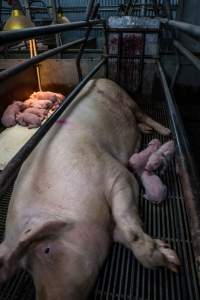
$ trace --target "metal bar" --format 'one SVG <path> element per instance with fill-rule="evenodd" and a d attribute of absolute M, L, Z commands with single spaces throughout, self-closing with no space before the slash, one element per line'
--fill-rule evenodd
<path fill-rule="evenodd" d="M 124 54 L 122 58 L 125 59 L 129 59 L 129 60 L 133 59 L 137 59 L 141 58 L 141 56 L 140 54 L 132 56 L 131 57 L 129 56 L 124 56 Z M 145 55 L 144 54 L 144 59 L 159 59 L 159 56 Z M 119 58 L 119 55 L 117 54 L 110 54 L 109 53 L 108 58 Z M 69 51 L 70 53 L 70 50 Z"/>
<path fill-rule="evenodd" d="M 77 40 L 66 44 L 57 48 L 46 51 L 45 52 L 38 55 L 18 65 L 1 72 L 0 73 L 0 81 L 5 80 L 11 76 L 15 75 L 20 72 L 26 69 L 31 66 L 36 64 L 58 53 L 65 49 L 67 49 L 75 45 L 79 44 L 84 41 L 84 38 Z"/>
<path fill-rule="evenodd" d="M 109 75 L 109 68 L 108 70 L 109 66 L 108 62 L 109 48 L 108 33 L 107 28 L 106 21 L 104 21 L 103 24 L 104 41 L 104 56 L 106 59 L 106 73 L 105 75 L 107 79 Z"/>
<path fill-rule="evenodd" d="M 80 28 L 91 25 L 102 24 L 102 20 L 89 20 L 91 21 L 86 21 L 74 22 L 66 24 L 61 24 L 42 26 L 24 29 L 22 30 L 16 30 L 5 32 L 0 32 L 0 45 L 6 44 L 10 42 L 14 42 L 22 40 L 24 40 L 32 38 L 39 36 L 45 36 L 43 35 L 53 34 L 69 30 Z"/>
<path fill-rule="evenodd" d="M 102 54 L 104 53 L 102 49 L 84 49 L 85 54 L 86 53 L 88 53 L 91 54 L 89 53 L 96 54 Z M 70 49 L 65 52 L 63 53 L 65 54 L 74 53 L 78 53 L 79 51 L 79 49 Z"/>
<path fill-rule="evenodd" d="M 180 176 L 182 183 L 185 199 L 185 203 L 187 210 L 191 232 L 192 239 L 193 243 L 198 275 L 200 279 L 200 200 L 200 193 L 199 180 L 195 168 L 194 162 L 192 158 L 189 144 L 181 116 L 177 108 L 171 92 L 168 85 L 164 71 L 159 61 L 157 64 L 165 96 L 173 132 L 176 139 L 178 154 L 178 159 L 180 163 L 181 168 L 181 172 Z"/>
<path fill-rule="evenodd" d="M 180 56 L 177 49 L 175 49 L 176 53 L 177 63 L 175 72 L 172 78 L 170 86 L 171 90 L 173 90 L 174 86 L 179 75 L 181 70 L 181 61 Z"/>
<path fill-rule="evenodd" d="M 37 79 L 39 91 L 42 91 L 41 80 L 40 72 L 40 68 L 38 64 L 36 66 Z M 34 56 L 37 56 L 37 49 L 36 40 L 34 39 L 32 40 L 33 50 Z"/>
<path fill-rule="evenodd" d="M 163 23 L 164 25 L 168 25 L 176 29 L 178 29 L 182 32 L 194 38 L 200 39 L 200 26 L 195 25 L 188 23 L 177 21 L 172 20 L 164 18 L 158 18 L 162 24 Z"/>
<path fill-rule="evenodd" d="M 52 12 L 53 20 L 53 24 L 57 24 L 58 23 L 57 10 L 57 4 L 55 0 L 51 0 Z M 58 32 L 55 36 L 56 40 L 56 45 L 57 47 L 62 45 L 62 43 L 60 43 L 60 40 Z M 58 55 L 58 58 L 61 58 L 60 52 Z"/>
<path fill-rule="evenodd" d="M 121 80 L 121 77 L 122 63 L 123 46 L 123 32 L 119 32 L 118 37 L 118 69 L 117 67 L 118 71 L 118 82 L 122 81 Z"/>
<path fill-rule="evenodd" d="M 142 48 L 143 46 L 140 60 L 140 80 L 139 89 L 143 88 L 142 87 L 143 81 L 144 65 L 145 48 L 146 45 L 145 40 L 146 42 L 146 37 L 145 33 L 142 33 Z"/>
<path fill-rule="evenodd" d="M 92 27 L 89 25 L 86 31 L 84 40 L 80 47 L 80 50 L 78 55 L 76 59 L 76 65 L 78 73 L 79 81 L 81 81 L 83 77 L 80 63 L 83 53 L 89 37 L 91 30 Z M 90 21 L 88 20 L 93 19 L 96 17 L 98 11 L 99 5 L 96 5 L 96 9 L 93 10 L 94 6 L 94 4 L 95 0 L 90 0 L 88 4 L 87 10 L 86 13 L 86 21 Z"/>
<path fill-rule="evenodd" d="M 166 12 L 167 17 L 171 19 L 172 16 L 171 11 L 171 5 L 170 0 L 164 0 L 164 5 Z"/>
<path fill-rule="evenodd" d="M 90 19 L 93 9 L 95 1 L 96 0 L 89 0 L 88 3 L 86 11 L 86 21 L 88 21 Z"/>
<path fill-rule="evenodd" d="M 0 196 L 3 194 L 12 182 L 13 178 L 15 178 L 17 172 L 23 163 L 29 155 L 35 148 L 44 136 L 68 106 L 69 106 L 80 91 L 90 79 L 101 67 L 105 63 L 106 59 L 104 57 L 85 77 L 73 90 L 64 100 L 60 107 L 52 114 L 50 118 L 46 120 L 46 121 L 23 147 L 19 151 L 10 161 L 5 168 L 0 174 Z"/>
<path fill-rule="evenodd" d="M 152 3 L 153 7 L 153 11 L 155 12 L 155 16 L 158 16 L 159 14 L 159 10 L 157 2 L 157 0 L 153 0 L 153 5 Z"/>
<path fill-rule="evenodd" d="M 185 48 L 181 43 L 176 40 L 174 40 L 173 43 L 173 45 L 177 48 L 179 52 L 183 54 L 184 56 L 188 58 L 189 61 L 193 64 L 196 69 L 200 71 L 200 59 L 191 53 L 191 51 Z"/>
<path fill-rule="evenodd" d="M 109 28 L 108 31 L 112 33 L 117 33 L 121 32 L 126 33 L 147 33 L 145 34 L 159 33 L 159 29 L 155 29 L 151 28 L 153 29 L 145 28 Z"/>

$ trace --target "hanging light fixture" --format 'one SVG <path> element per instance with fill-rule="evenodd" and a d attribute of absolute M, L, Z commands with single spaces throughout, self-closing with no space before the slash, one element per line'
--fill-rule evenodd
<path fill-rule="evenodd" d="M 26 28 L 34 27 L 35 26 L 34 24 L 29 17 L 24 15 L 20 4 L 18 1 L 12 1 L 11 3 L 13 7 L 12 8 L 11 16 L 9 17 L 4 26 L 3 31 L 18 30 Z M 30 57 L 37 56 L 37 47 L 35 39 L 31 39 L 33 40 L 29 40 L 29 45 Z M 40 74 L 39 65 L 36 65 L 36 67 L 38 86 L 40 91 L 42 90 L 41 85 L 41 79 Z"/>
<path fill-rule="evenodd" d="M 60 24 L 66 24 L 70 23 L 69 19 L 65 16 L 64 15 L 63 11 L 61 7 L 59 7 L 57 13 L 57 23 Z"/>
<path fill-rule="evenodd" d="M 13 8 L 12 11 L 11 15 L 6 22 L 3 29 L 5 31 L 16 30 L 34 26 L 33 22 L 26 16 L 25 16 L 21 10 L 17 7 L 18 8 Z"/>

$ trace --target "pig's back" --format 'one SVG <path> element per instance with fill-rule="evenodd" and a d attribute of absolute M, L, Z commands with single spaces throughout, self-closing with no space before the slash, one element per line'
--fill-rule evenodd
<path fill-rule="evenodd" d="M 93 219 L 97 221 L 102 222 L 109 218 L 109 211 L 105 199 L 106 195 L 105 190 L 106 181 L 111 168 L 115 165 L 115 159 L 125 163 L 133 150 L 135 141 L 130 139 L 138 134 L 135 125 L 135 120 L 129 107 L 123 101 L 129 101 L 129 99 L 123 99 L 124 95 L 122 89 L 114 90 L 115 84 L 109 81 L 101 79 L 96 81 L 90 81 L 75 100 L 76 104 L 71 106 L 54 125 L 32 153 L 23 165 L 15 184 L 9 212 L 14 211 L 15 218 L 9 220 L 9 227 L 13 227 L 10 223 L 16 222 L 22 224 L 33 215 L 48 214 L 75 220 Z"/>

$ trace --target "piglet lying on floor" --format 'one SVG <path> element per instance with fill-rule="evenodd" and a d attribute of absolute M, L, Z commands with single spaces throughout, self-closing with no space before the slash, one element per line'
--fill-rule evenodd
<path fill-rule="evenodd" d="M 158 150 L 151 155 L 146 165 L 145 169 L 150 172 L 153 171 L 158 170 L 160 167 L 161 169 L 161 174 L 163 174 L 167 167 L 169 163 L 172 159 L 174 155 L 175 151 L 175 145 L 173 141 L 169 141 L 161 146 Z"/>
<path fill-rule="evenodd" d="M 16 125 L 16 115 L 25 108 L 24 103 L 19 101 L 15 101 L 10 105 L 8 106 L 4 112 L 4 113 L 1 119 L 2 124 L 6 127 L 11 127 L 15 125 Z"/>
<path fill-rule="evenodd" d="M 40 126 L 41 126 L 42 118 L 35 114 L 28 112 L 26 112 L 26 110 L 23 112 L 21 112 L 17 114 L 16 119 L 18 123 L 22 126 L 23 126 L 27 127 L 26 126 L 30 129 L 32 128 L 36 128 Z"/>
<path fill-rule="evenodd" d="M 45 92 L 35 92 L 31 95 L 29 99 L 25 100 L 24 102 L 18 101 L 13 102 L 13 104 L 9 105 L 5 111 L 3 115 L 1 120 L 2 124 L 6 127 L 10 127 L 16 125 L 18 122 L 21 126 L 25 126 L 29 128 L 33 128 L 41 126 L 42 121 L 50 116 L 59 106 L 64 99 L 64 96 L 61 94 L 47 91 Z"/>
<path fill-rule="evenodd" d="M 156 139 L 151 141 L 146 149 L 140 152 L 133 155 L 129 160 L 129 164 L 133 171 L 137 174 L 140 179 L 145 190 L 144 198 L 154 203 L 158 204 L 165 200 L 167 193 L 167 189 L 159 177 L 152 172 L 161 167 L 163 172 L 166 168 L 169 162 L 173 157 L 175 150 L 174 142 L 170 141 L 161 146 L 160 142 Z"/>

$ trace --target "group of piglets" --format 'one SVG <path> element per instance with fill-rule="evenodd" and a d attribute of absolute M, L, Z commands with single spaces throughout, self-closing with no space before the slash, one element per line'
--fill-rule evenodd
<path fill-rule="evenodd" d="M 2 124 L 6 127 L 12 127 L 18 123 L 22 126 L 27 126 L 29 129 L 39 127 L 44 119 L 48 117 L 59 107 L 60 103 L 64 100 L 64 96 L 61 94 L 48 91 L 44 92 L 41 91 L 31 94 L 30 98 L 24 101 L 25 102 L 19 101 L 15 101 L 10 105 L 6 109 L 1 119 Z"/>
<path fill-rule="evenodd" d="M 158 139 L 153 139 L 148 145 L 146 149 L 138 153 L 136 153 L 130 158 L 129 163 L 130 167 L 139 178 L 145 190 L 144 198 L 156 204 L 161 203 L 166 198 L 167 194 L 167 187 L 163 183 L 158 175 L 155 174 L 155 171 L 160 170 L 160 174 L 164 174 L 165 171 L 168 165 L 173 158 L 175 151 L 175 146 L 173 141 L 169 141 L 162 145 Z"/>

